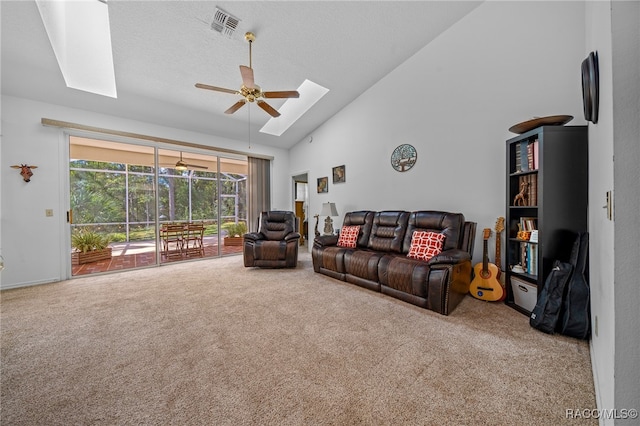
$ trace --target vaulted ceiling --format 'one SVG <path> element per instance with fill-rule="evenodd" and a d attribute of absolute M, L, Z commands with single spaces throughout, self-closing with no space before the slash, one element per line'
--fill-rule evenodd
<path fill-rule="evenodd" d="M 20 97 L 244 141 L 248 140 L 250 127 L 252 142 L 286 149 L 297 143 L 379 80 L 458 21 L 481 3 L 458 1 L 248 1 L 148 1 L 108 0 L 108 5 L 118 98 L 114 99 L 66 87 L 35 2 L 25 1 L 0 1 L 2 44 L 1 70 L 2 94 Z M 295 90 L 306 78 L 330 89 L 328 93 L 280 137 L 258 132 L 270 117 L 253 103 L 231 115 L 222 113 L 240 98 L 236 95 L 197 89 L 193 84 L 201 83 L 237 90 L 241 83 L 239 65 L 248 65 L 249 47 L 243 36 L 249 30 L 258 36 L 251 49 L 256 82 L 265 90 Z M 230 38 L 210 28 L 217 6 L 240 19 L 239 26 Z M 410 96 L 410 86 L 421 82 L 406 82 L 406 86 L 397 88 Z M 277 109 L 284 100 L 270 99 L 269 103 Z"/>

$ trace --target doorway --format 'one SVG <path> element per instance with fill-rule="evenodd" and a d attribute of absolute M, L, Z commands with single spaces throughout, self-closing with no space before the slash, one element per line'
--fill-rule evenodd
<path fill-rule="evenodd" d="M 295 214 L 300 224 L 299 231 L 301 235 L 300 245 L 305 245 L 310 246 L 309 240 L 308 223 L 308 205 L 309 201 L 308 180 L 308 173 L 302 173 L 297 175 L 293 176 L 293 194 L 294 198 L 293 201 Z"/>

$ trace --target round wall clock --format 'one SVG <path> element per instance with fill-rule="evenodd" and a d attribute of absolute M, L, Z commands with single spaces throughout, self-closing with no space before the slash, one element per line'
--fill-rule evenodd
<path fill-rule="evenodd" d="M 403 172 L 407 171 L 412 168 L 415 164 L 417 159 L 417 151 L 412 145 L 408 144 L 404 144 L 395 148 L 391 156 L 391 164 L 394 169 L 399 172 Z"/>

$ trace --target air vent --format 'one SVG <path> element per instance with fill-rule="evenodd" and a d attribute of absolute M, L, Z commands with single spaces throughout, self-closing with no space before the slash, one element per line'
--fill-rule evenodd
<path fill-rule="evenodd" d="M 216 31 L 229 38 L 231 38 L 238 27 L 240 20 L 227 12 L 223 10 L 216 6 L 215 14 L 211 26 L 212 30 Z"/>

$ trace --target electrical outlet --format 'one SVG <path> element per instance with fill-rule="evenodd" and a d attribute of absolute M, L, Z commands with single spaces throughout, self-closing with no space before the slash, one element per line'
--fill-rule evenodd
<path fill-rule="evenodd" d="M 45 212 L 45 216 L 48 217 L 52 217 L 53 215 L 53 209 L 46 209 Z"/>

